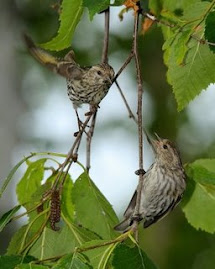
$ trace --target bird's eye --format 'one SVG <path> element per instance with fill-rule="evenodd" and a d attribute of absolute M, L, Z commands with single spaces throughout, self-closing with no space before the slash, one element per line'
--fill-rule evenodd
<path fill-rule="evenodd" d="M 165 143 L 163 146 L 164 149 L 168 149 L 168 147 Z"/>
<path fill-rule="evenodd" d="M 103 73 L 101 71 L 97 71 L 97 74 L 100 75 Z"/>

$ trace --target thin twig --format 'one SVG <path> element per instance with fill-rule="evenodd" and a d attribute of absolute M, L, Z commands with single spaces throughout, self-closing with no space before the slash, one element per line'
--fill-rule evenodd
<path fill-rule="evenodd" d="M 97 110 L 97 108 L 94 112 L 90 126 L 89 130 L 87 134 L 86 156 L 86 168 L 87 172 L 89 172 L 91 164 L 91 147 L 92 139 L 94 132 L 96 120 Z M 105 11 L 105 21 L 104 34 L 104 38 L 102 56 L 102 63 L 108 63 L 108 57 L 109 39 L 109 33 L 110 15 L 110 10 L 108 7 Z"/>
<path fill-rule="evenodd" d="M 120 94 L 126 107 L 128 111 L 128 115 L 130 119 L 131 118 L 138 126 L 138 121 L 131 109 L 125 96 L 119 84 L 118 85 L 118 81 L 116 84 Z M 142 126 L 142 130 L 146 137 L 148 142 L 150 143 L 148 144 L 151 144 L 150 139 L 151 141 L 150 137 L 147 132 L 145 128 L 143 127 Z"/>
<path fill-rule="evenodd" d="M 139 58 L 137 44 L 138 27 L 139 17 L 139 12 L 137 12 L 134 22 L 134 37 L 133 35 L 134 40 L 133 49 L 137 75 L 137 86 L 138 102 L 137 106 L 138 126 L 138 136 L 139 144 L 138 142 L 139 154 L 139 171 L 143 171 L 143 135 L 142 108 L 142 97 L 143 95 L 142 80 L 140 68 Z M 139 173 L 139 181 L 137 189 L 137 197 L 135 210 L 134 215 L 138 216 L 140 211 L 141 195 L 141 193 L 143 185 L 143 173 Z M 137 242 L 138 240 L 138 229 L 137 231 L 138 224 L 138 220 L 135 220 L 132 226 L 132 227 L 135 231 L 135 238 Z"/>
<path fill-rule="evenodd" d="M 136 123 L 138 124 L 137 118 L 136 118 L 129 105 L 123 92 L 119 84 L 118 83 L 116 79 L 115 83 L 121 96 L 126 107 L 128 111 L 129 118 L 133 119 L 135 122 Z"/>
<path fill-rule="evenodd" d="M 94 113 L 91 123 L 89 130 L 87 134 L 87 138 L 86 153 L 86 169 L 88 173 L 89 173 L 89 172 L 91 165 L 91 145 L 92 139 L 94 132 L 96 120 L 97 113 L 97 109 Z"/>
<path fill-rule="evenodd" d="M 58 174 L 56 179 L 52 188 L 54 190 L 57 186 L 63 173 L 64 168 L 65 168 L 71 159 L 77 159 L 77 153 L 80 143 L 83 133 L 84 132 L 86 127 L 88 123 L 92 117 L 93 113 L 89 114 L 91 115 L 88 115 L 79 132 L 69 152 L 68 153 L 66 158 L 64 162 L 62 163 L 60 171 Z"/>
<path fill-rule="evenodd" d="M 124 63 L 116 74 L 114 78 L 112 83 L 114 83 L 118 77 L 119 77 L 122 72 L 130 62 L 134 56 L 133 49 L 133 47 L 129 55 Z"/>
<path fill-rule="evenodd" d="M 108 63 L 108 56 L 109 40 L 109 32 L 110 16 L 110 11 L 109 6 L 105 11 L 105 23 L 104 40 L 103 46 L 102 59 L 102 63 Z"/>
<path fill-rule="evenodd" d="M 182 28 L 180 28 L 180 26 L 176 24 L 171 23 L 157 19 L 155 16 L 146 12 L 143 12 L 142 15 L 155 22 L 161 24 L 170 28 L 177 28 L 177 27 L 179 28 L 179 32 L 183 32 Z M 215 43 L 209 41 L 204 39 L 200 38 L 194 34 L 191 34 L 191 38 L 195 40 L 201 44 L 205 44 L 213 46 L 215 46 Z"/>

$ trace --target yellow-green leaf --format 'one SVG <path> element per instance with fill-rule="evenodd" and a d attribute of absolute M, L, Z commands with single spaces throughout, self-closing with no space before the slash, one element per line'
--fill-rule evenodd
<path fill-rule="evenodd" d="M 62 50 L 71 46 L 71 41 L 77 25 L 79 22 L 83 12 L 82 0 L 63 0 L 61 6 L 60 19 L 59 17 L 60 23 L 60 25 L 57 36 L 56 36 L 50 41 L 46 43 L 41 44 L 41 47 L 45 49 L 51 50 L 58 51 Z"/>

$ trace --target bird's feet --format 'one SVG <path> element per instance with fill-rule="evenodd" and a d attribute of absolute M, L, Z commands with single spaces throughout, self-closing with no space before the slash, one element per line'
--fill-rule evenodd
<path fill-rule="evenodd" d="M 91 105 L 90 107 L 90 111 L 86 113 L 85 112 L 85 116 L 89 116 L 94 114 L 98 109 L 99 107 L 100 109 L 99 105 Z"/>
<path fill-rule="evenodd" d="M 146 173 L 144 169 L 139 169 L 135 171 L 135 174 L 138 175 L 144 175 Z"/>
<path fill-rule="evenodd" d="M 136 214 L 132 216 L 131 219 L 130 226 L 132 226 L 132 225 L 135 221 L 139 223 L 143 218 L 142 218 L 141 214 Z"/>

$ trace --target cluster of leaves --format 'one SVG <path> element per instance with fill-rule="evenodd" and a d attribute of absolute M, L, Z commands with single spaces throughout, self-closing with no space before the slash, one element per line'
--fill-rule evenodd
<path fill-rule="evenodd" d="M 209 1 L 191 0 L 189 1 L 180 1 L 177 5 L 172 1 L 163 1 L 162 7 L 157 5 L 159 1 L 150 1 L 150 7 L 153 13 L 159 18 L 165 42 L 163 46 L 164 54 L 164 61 L 168 68 L 167 75 L 168 82 L 172 85 L 174 94 L 177 102 L 179 111 L 185 108 L 191 100 L 193 100 L 202 90 L 207 88 L 210 83 L 214 83 L 215 81 L 213 70 L 215 63 L 215 45 L 208 45 L 206 41 L 213 42 L 215 37 L 214 25 L 215 21 L 214 10 L 215 1 Z"/>
<path fill-rule="evenodd" d="M 150 0 L 148 8 L 152 14 L 156 16 L 159 25 L 161 26 L 165 42 L 163 46 L 164 54 L 164 61 L 167 66 L 168 70 L 167 74 L 168 82 L 172 85 L 174 94 L 177 102 L 179 111 L 185 108 L 191 100 L 193 100 L 202 90 L 207 88 L 209 84 L 215 82 L 213 71 L 213 67 L 215 63 L 215 44 L 211 44 L 215 41 L 215 32 L 214 28 L 215 20 L 214 1 L 188 0 L 190 1 L 183 0 L 175 2 L 166 0 L 162 1 L 154 0 Z M 63 0 L 61 5 L 60 22 L 59 30 L 57 36 L 50 41 L 41 45 L 43 48 L 51 50 L 61 50 L 71 46 L 71 40 L 77 25 L 81 19 L 84 7 L 88 7 L 91 21 L 95 14 L 103 11 L 110 6 L 120 6 L 124 4 L 131 7 L 136 5 L 137 0 L 115 0 L 115 2 L 108 0 Z M 141 5 L 145 8 L 145 1 L 141 0 Z"/>
<path fill-rule="evenodd" d="M 26 171 L 17 185 L 16 191 L 19 204 L 2 216 L 0 220 L 0 232 L 12 221 L 24 215 L 28 215 L 28 223 L 23 226 L 14 234 L 8 247 L 6 255 L 0 257 L 0 268 L 5 268 L 9 269 L 16 268 L 22 269 L 29 268 L 66 268 L 139 268 L 152 269 L 156 267 L 143 251 L 138 246 L 132 237 L 130 233 L 119 236 L 112 228 L 118 223 L 117 217 L 112 207 L 90 178 L 85 169 L 74 183 L 71 177 L 68 173 L 62 190 L 60 202 L 60 213 L 61 219 L 58 229 L 53 229 L 50 219 L 50 214 L 52 210 L 51 199 L 42 199 L 48 194 L 52 187 L 58 174 L 58 170 L 53 170 L 52 175 L 47 178 L 45 177 L 46 163 L 49 158 L 42 158 L 30 163 L 29 158 L 38 154 L 33 154 L 24 159 L 16 165 L 9 175 L 4 184 L 0 193 L 2 195 L 7 186 L 20 165 L 26 162 L 27 166 Z M 189 178 L 188 185 L 182 204 L 182 208 L 189 223 L 197 229 L 201 229 L 211 233 L 215 232 L 214 200 L 215 196 L 215 160 L 209 159 L 202 159 L 185 166 L 186 172 Z M 15 217 L 21 208 L 25 208 L 25 212 Z M 41 200 L 43 205 L 41 210 Z"/>
<path fill-rule="evenodd" d="M 109 203 L 90 178 L 85 170 L 83 172 L 74 183 L 69 174 L 67 174 L 62 190 L 60 202 L 61 216 L 58 229 L 53 229 L 50 219 L 50 215 L 52 211 L 52 203 L 51 199 L 45 199 L 50 191 L 58 174 L 58 170 L 53 171 L 51 176 L 46 179 L 44 173 L 47 168 L 46 165 L 47 158 L 42 158 L 32 162 L 26 159 L 30 157 L 24 159 L 27 165 L 27 170 L 17 185 L 16 192 L 19 204 L 2 216 L 0 220 L 0 232 L 11 221 L 17 219 L 23 215 L 14 216 L 21 208 L 25 208 L 25 212 L 28 217 L 28 223 L 23 226 L 14 234 L 8 247 L 6 255 L 0 258 L 0 268 L 5 268 L 9 269 L 16 268 L 22 269 L 29 268 L 99 268 L 106 268 L 111 265 L 114 268 L 157 268 L 141 249 L 136 245 L 135 241 L 127 240 L 129 242 L 121 243 L 129 235 L 118 235 L 113 228 L 118 222 L 118 218 Z M 2 194 L 18 168 L 23 161 L 21 161 L 12 171 L 6 180 L 1 193 Z M 129 263 L 129 267 L 124 267 L 125 263 Z M 120 258 L 126 256 L 126 260 Z M 43 205 L 41 209 L 41 200 Z"/>

